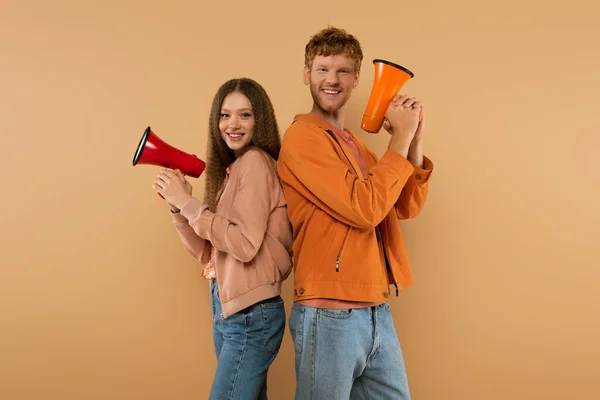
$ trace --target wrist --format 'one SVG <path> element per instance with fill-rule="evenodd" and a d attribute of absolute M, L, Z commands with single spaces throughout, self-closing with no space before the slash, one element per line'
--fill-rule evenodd
<path fill-rule="evenodd" d="M 413 146 L 412 144 L 409 150 L 407 158 L 414 166 L 421 168 L 423 168 L 424 160 L 422 146 L 418 145 Z"/>
<path fill-rule="evenodd" d="M 407 159 L 410 148 L 411 147 L 407 144 L 399 143 L 396 141 L 391 140 L 389 144 L 388 148 L 398 153 L 404 157 L 405 159 L 406 157 Z"/>
<path fill-rule="evenodd" d="M 180 210 L 186 205 L 191 198 L 192 200 L 192 196 L 188 194 L 188 195 L 181 199 L 182 200 L 173 206 Z"/>
<path fill-rule="evenodd" d="M 422 149 L 423 145 L 423 143 L 422 139 L 416 140 L 413 139 L 411 143 L 410 142 L 410 147 L 411 151 L 413 149 L 417 150 L 418 149 Z"/>

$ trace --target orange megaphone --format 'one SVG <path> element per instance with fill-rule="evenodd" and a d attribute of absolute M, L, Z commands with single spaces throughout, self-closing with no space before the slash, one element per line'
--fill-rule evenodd
<path fill-rule="evenodd" d="M 384 122 L 385 117 L 390 102 L 399 92 L 402 86 L 415 75 L 409 70 L 397 64 L 381 59 L 374 59 L 373 62 L 375 70 L 374 80 L 370 96 L 362 118 L 362 129 L 370 133 L 375 133 L 379 132 Z"/>
<path fill-rule="evenodd" d="M 161 166 L 172 169 L 178 169 L 185 175 L 191 176 L 197 178 L 202 174 L 206 166 L 204 162 L 193 154 L 186 153 L 164 142 L 152 131 L 149 125 L 145 130 L 135 152 L 132 163 L 134 166 L 138 164 L 145 164 Z M 165 198 L 158 192 L 158 197 Z"/>

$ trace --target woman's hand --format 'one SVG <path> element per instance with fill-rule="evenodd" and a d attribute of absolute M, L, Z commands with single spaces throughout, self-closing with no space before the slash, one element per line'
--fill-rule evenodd
<path fill-rule="evenodd" d="M 178 211 L 191 199 L 192 187 L 190 183 L 186 180 L 184 175 L 178 170 L 163 168 L 157 176 L 152 186 L 154 190 L 164 198 L 169 204 L 173 211 Z"/>

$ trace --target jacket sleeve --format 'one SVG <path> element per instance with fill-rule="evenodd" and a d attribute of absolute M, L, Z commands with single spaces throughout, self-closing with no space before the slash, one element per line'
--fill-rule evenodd
<path fill-rule="evenodd" d="M 188 223 L 187 219 L 179 213 L 172 214 L 172 221 L 176 231 L 185 249 L 202 265 L 207 264 L 210 260 L 211 247 L 209 242 L 197 235 Z"/>
<path fill-rule="evenodd" d="M 361 228 L 376 227 L 395 205 L 406 182 L 414 171 L 413 165 L 401 155 L 388 149 L 377 164 L 369 170 L 368 176 L 362 180 L 352 173 L 348 164 L 339 157 L 326 132 L 302 122 L 296 122 L 287 131 L 282 144 L 279 161 L 279 176 L 283 183 L 297 191 L 306 198 L 332 217 L 348 225 Z"/>
<path fill-rule="evenodd" d="M 273 186 L 276 177 L 274 169 L 269 167 L 266 156 L 257 151 L 249 151 L 240 161 L 239 170 L 235 178 L 229 182 L 237 186 L 233 188 L 235 195 L 232 208 L 228 211 L 226 216 L 213 213 L 209 210 L 207 205 L 200 203 L 197 199 L 193 198 L 182 207 L 181 214 L 187 218 L 190 226 L 198 236 L 209 241 L 217 250 L 226 252 L 236 259 L 244 263 L 249 262 L 256 256 L 262 244 L 271 210 Z"/>
<path fill-rule="evenodd" d="M 424 156 L 424 163 L 423 168 L 414 167 L 414 171 L 408 180 L 399 197 L 395 205 L 395 209 L 398 219 L 408 219 L 416 217 L 420 213 L 424 206 L 427 198 L 429 181 L 433 168 L 433 162 L 428 158 Z"/>

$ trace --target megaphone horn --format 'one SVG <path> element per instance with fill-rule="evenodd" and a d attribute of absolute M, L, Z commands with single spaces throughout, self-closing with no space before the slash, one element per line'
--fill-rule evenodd
<path fill-rule="evenodd" d="M 168 168 L 180 170 L 183 174 L 197 178 L 204 172 L 206 166 L 205 162 L 198 158 L 193 154 L 189 154 L 178 149 L 168 144 L 159 138 L 152 130 L 149 125 L 145 130 L 135 152 L 132 162 L 133 166 L 140 164 L 156 165 Z"/>
<path fill-rule="evenodd" d="M 383 124 L 386 112 L 391 101 L 399 92 L 403 85 L 410 79 L 414 77 L 414 73 L 404 67 L 389 61 L 381 59 L 374 59 L 373 62 L 375 70 L 374 80 L 369 99 L 362 118 L 362 129 L 370 133 L 378 133 Z"/>

